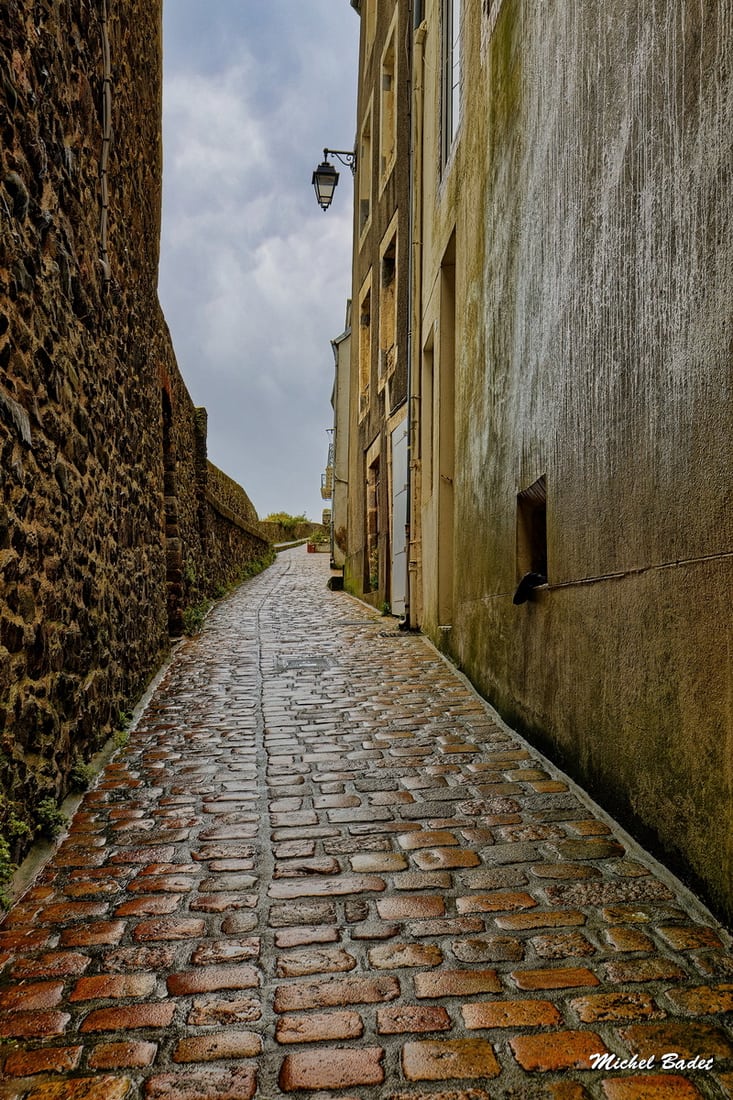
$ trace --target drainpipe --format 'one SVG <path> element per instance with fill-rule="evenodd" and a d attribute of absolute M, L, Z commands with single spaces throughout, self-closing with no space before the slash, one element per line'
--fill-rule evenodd
<path fill-rule="evenodd" d="M 404 626 L 409 629 L 417 627 L 413 598 L 418 580 L 418 563 L 413 554 L 416 545 L 414 511 L 417 503 L 415 490 L 414 433 L 419 427 L 419 418 L 413 413 L 417 398 L 413 390 L 413 378 L 419 378 L 419 370 L 413 370 L 413 355 L 419 355 L 421 346 L 422 198 L 422 149 L 424 45 L 427 28 L 423 18 L 423 0 L 415 0 L 413 12 L 413 38 L 410 116 L 409 214 L 408 289 L 407 379 L 408 407 L 407 421 L 408 441 L 407 534 L 407 591 Z"/>

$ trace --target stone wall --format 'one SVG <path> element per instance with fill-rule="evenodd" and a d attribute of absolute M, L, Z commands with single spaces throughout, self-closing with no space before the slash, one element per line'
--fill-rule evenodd
<path fill-rule="evenodd" d="M 156 293 L 160 222 L 160 7 L 157 0 L 136 0 L 110 7 L 81 0 L 5 0 L 0 17 L 0 786 L 0 833 L 14 814 L 21 820 L 44 797 L 58 798 L 67 791 L 69 770 L 102 744 L 138 696 L 167 649 L 169 630 L 184 606 L 230 577 L 230 553 L 249 560 L 250 550 L 225 534 L 226 523 L 207 524 L 205 418 L 194 408 L 178 369 Z"/>
<path fill-rule="evenodd" d="M 206 505 L 206 522 L 208 554 L 207 559 L 209 594 L 215 595 L 222 589 L 232 585 L 271 560 L 273 552 L 263 532 L 253 505 L 242 488 L 213 464 L 207 463 Z"/>

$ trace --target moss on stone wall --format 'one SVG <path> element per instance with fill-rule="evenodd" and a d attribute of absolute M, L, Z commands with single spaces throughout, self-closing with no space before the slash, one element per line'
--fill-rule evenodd
<path fill-rule="evenodd" d="M 120 714 L 129 711 L 167 649 L 171 589 L 180 610 L 199 596 L 184 577 L 205 575 L 208 590 L 248 563 L 252 550 L 222 522 L 207 523 L 205 441 L 199 418 L 180 375 L 156 294 L 160 209 L 160 7 L 156 0 L 135 0 L 111 7 L 107 23 L 101 6 L 74 0 L 62 5 L 46 0 L 6 0 L 0 31 L 0 792 L 0 827 L 17 859 L 37 828 L 30 808 L 65 795 L 73 772 L 120 726 Z"/>

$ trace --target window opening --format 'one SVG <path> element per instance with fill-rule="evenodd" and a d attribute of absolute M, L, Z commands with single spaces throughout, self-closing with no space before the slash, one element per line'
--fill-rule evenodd
<path fill-rule="evenodd" d="M 370 108 L 361 130 L 358 161 L 359 195 L 359 233 L 363 233 L 369 221 L 371 212 L 372 176 L 372 113 Z"/>
<path fill-rule="evenodd" d="M 547 583 L 548 571 L 547 536 L 547 506 L 546 477 L 543 475 L 530 486 L 517 495 L 517 572 L 520 582 L 514 596 L 514 603 L 523 603 L 529 598 L 533 589 Z"/>
<path fill-rule="evenodd" d="M 380 270 L 380 309 L 379 313 L 380 357 L 379 366 L 381 383 L 395 371 L 397 355 L 396 330 L 396 274 L 397 248 L 396 235 L 391 240 L 382 258 Z"/>
<path fill-rule="evenodd" d="M 380 462 L 378 458 L 367 467 L 366 504 L 366 524 L 367 538 L 365 570 L 365 587 L 367 591 L 376 591 L 379 587 L 380 570 L 379 551 L 379 506 L 380 484 Z"/>
<path fill-rule="evenodd" d="M 443 32 L 442 39 L 443 61 L 442 92 L 442 160 L 444 166 L 447 162 L 459 127 L 461 115 L 462 38 L 462 0 L 443 0 Z"/>
<path fill-rule="evenodd" d="M 384 181 L 394 166 L 396 151 L 396 71 L 395 26 L 393 26 L 382 60 L 381 79 L 380 155 L 380 177 Z"/>
<path fill-rule="evenodd" d="M 370 392 L 371 358 L 372 336 L 371 313 L 371 286 L 368 286 L 364 292 L 360 302 L 359 327 L 359 411 L 362 416 L 369 406 Z"/>

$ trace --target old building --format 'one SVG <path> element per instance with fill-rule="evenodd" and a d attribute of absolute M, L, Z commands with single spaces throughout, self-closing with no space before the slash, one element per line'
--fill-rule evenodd
<path fill-rule="evenodd" d="M 206 412 L 195 409 L 178 370 L 156 293 L 161 179 L 160 4 L 155 0 L 136 0 L 123 6 L 46 0 L 7 0 L 0 15 L 0 622 L 0 832 L 18 853 L 37 825 L 33 809 L 46 798 L 54 803 L 68 788 L 69 775 L 115 730 L 160 662 L 171 633 L 180 633 L 185 613 L 270 553 L 245 492 L 206 460 Z"/>
<path fill-rule="evenodd" d="M 330 474 L 331 528 L 331 544 L 332 562 L 337 567 L 343 567 L 347 545 L 349 464 L 349 438 L 348 434 L 349 420 L 351 335 L 351 300 L 347 304 L 345 324 L 343 332 L 331 341 L 334 358 L 334 381 L 331 400 L 334 424 L 329 457 L 332 461 Z"/>
<path fill-rule="evenodd" d="M 374 175 L 357 181 L 352 369 L 349 558 L 351 583 L 370 589 L 370 558 L 391 521 L 382 488 L 393 401 L 373 411 L 380 380 L 377 350 L 389 210 L 385 207 L 371 237 L 368 219 L 380 212 L 378 183 L 383 61 L 393 19 L 399 35 L 398 106 L 411 123 L 396 151 L 400 259 L 413 239 L 407 327 L 396 329 L 397 363 L 408 357 L 410 463 L 408 613 L 506 716 L 559 762 L 728 916 L 733 913 L 733 743 L 730 596 L 733 567 L 733 518 L 729 485 L 733 445 L 731 177 L 733 13 L 723 0 L 696 6 L 652 0 L 603 7 L 513 0 L 413 2 L 361 7 L 358 150 Z"/>
<path fill-rule="evenodd" d="M 396 614 L 404 613 L 407 565 L 405 522 L 408 477 L 407 418 L 408 364 L 407 354 L 409 263 L 409 47 L 409 13 L 407 3 L 351 0 L 361 19 L 357 113 L 350 400 L 348 518 L 345 585 L 377 606 L 388 604 Z"/>

